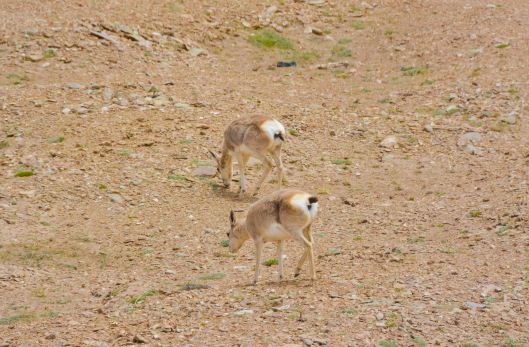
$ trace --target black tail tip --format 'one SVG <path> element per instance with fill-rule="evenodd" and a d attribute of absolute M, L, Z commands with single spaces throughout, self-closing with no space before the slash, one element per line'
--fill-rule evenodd
<path fill-rule="evenodd" d="M 318 202 L 318 198 L 314 196 L 310 196 L 308 200 L 310 204 L 312 204 Z"/>
<path fill-rule="evenodd" d="M 279 132 L 280 133 L 276 133 L 274 136 L 275 138 L 279 138 L 280 140 L 285 141 L 283 134 Z"/>

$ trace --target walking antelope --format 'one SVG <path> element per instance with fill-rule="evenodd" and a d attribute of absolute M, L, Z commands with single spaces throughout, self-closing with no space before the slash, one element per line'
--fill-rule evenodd
<path fill-rule="evenodd" d="M 313 241 L 310 229 L 318 210 L 318 198 L 303 191 L 291 189 L 282 189 L 262 198 L 250 206 L 245 220 L 241 222 L 236 221 L 234 211 L 230 212 L 229 248 L 231 253 L 236 253 L 248 239 L 253 238 L 256 248 L 256 264 L 255 275 L 253 283 L 256 284 L 259 278 L 263 247 L 265 242 L 275 242 L 277 246 L 279 273 L 279 278 L 283 279 L 283 256 L 285 240 L 294 239 L 302 244 L 305 250 L 297 265 L 295 272 L 295 278 L 299 275 L 302 266 L 308 257 L 311 277 L 314 280 L 316 276 L 314 266 Z"/>
<path fill-rule="evenodd" d="M 240 194 L 247 192 L 247 184 L 245 172 L 246 165 L 250 157 L 254 157 L 263 163 L 263 174 L 256 186 L 253 195 L 256 195 L 262 184 L 266 179 L 272 169 L 273 163 L 267 156 L 270 153 L 278 169 L 278 178 L 279 188 L 281 188 L 283 177 L 283 167 L 280 150 L 286 135 L 284 126 L 276 120 L 265 116 L 254 116 L 235 120 L 228 126 L 224 133 L 224 140 L 222 152 L 220 157 L 212 151 L 209 151 L 217 163 L 217 171 L 221 178 L 225 187 L 229 188 L 232 175 L 232 159 L 234 156 L 238 163 L 240 174 Z"/>

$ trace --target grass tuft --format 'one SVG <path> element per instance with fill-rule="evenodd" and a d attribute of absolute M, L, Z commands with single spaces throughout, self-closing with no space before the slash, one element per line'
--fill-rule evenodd
<path fill-rule="evenodd" d="M 156 295 L 159 292 L 156 290 L 149 290 L 137 296 L 130 298 L 129 302 L 134 305 L 137 304 L 138 304 L 146 300 L 146 298 Z"/>
<path fill-rule="evenodd" d="M 270 267 L 274 265 L 278 265 L 278 259 L 269 259 L 264 262 L 264 265 Z"/>
<path fill-rule="evenodd" d="M 260 32 L 253 33 L 248 37 L 248 41 L 258 47 L 265 48 L 277 48 L 282 49 L 289 50 L 294 48 L 293 44 L 286 38 L 279 34 L 273 31 L 268 30 L 258 31 Z"/>

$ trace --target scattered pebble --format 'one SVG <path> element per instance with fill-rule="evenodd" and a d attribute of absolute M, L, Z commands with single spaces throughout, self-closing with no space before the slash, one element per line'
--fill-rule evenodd
<path fill-rule="evenodd" d="M 398 143 L 398 141 L 396 137 L 394 136 L 387 136 L 382 142 L 381 140 L 380 146 L 386 148 L 392 148 L 397 147 Z"/>

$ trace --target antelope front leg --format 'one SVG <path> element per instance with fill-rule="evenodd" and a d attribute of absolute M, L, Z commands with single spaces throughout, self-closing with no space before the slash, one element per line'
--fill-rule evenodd
<path fill-rule="evenodd" d="M 249 158 L 243 154 L 239 153 L 236 157 L 239 168 L 240 180 L 240 187 L 239 192 L 242 196 L 247 190 L 247 182 L 245 174 L 246 168 L 247 159 Z"/>
<path fill-rule="evenodd" d="M 262 240 L 257 240 L 255 241 L 256 249 L 256 267 L 254 279 L 253 284 L 257 284 L 259 278 L 260 272 L 260 267 L 262 259 L 262 256 L 263 244 Z"/>
<path fill-rule="evenodd" d="M 282 280 L 284 276 L 283 275 L 283 262 L 284 256 L 283 258 L 284 252 L 284 241 L 279 241 L 277 244 L 277 250 L 279 273 L 279 279 Z"/>
<path fill-rule="evenodd" d="M 278 147 L 272 154 L 272 156 L 277 167 L 278 171 L 278 179 L 279 189 L 281 189 L 283 181 L 284 170 L 281 157 L 281 152 L 280 154 L 281 147 Z"/>

